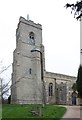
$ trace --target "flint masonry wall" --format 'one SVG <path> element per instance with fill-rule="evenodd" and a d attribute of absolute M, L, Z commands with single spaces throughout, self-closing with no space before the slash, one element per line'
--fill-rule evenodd
<path fill-rule="evenodd" d="M 33 21 L 27 20 L 22 17 L 20 17 L 18 25 L 16 32 L 16 48 L 13 54 L 13 70 L 12 79 L 12 83 L 14 83 L 13 87 L 12 88 L 12 103 L 29 104 L 37 104 L 35 103 L 41 104 L 42 102 L 42 83 L 43 85 L 41 78 L 41 62 L 40 53 L 38 52 L 31 52 L 31 50 L 32 50 L 36 47 L 41 50 L 43 49 L 42 44 L 42 26 L 39 24 L 34 23 Z M 32 41 L 33 39 L 29 38 L 29 33 L 32 32 L 34 33 L 34 44 Z"/>
<path fill-rule="evenodd" d="M 56 73 L 46 72 L 45 71 L 44 81 L 45 79 L 46 93 L 46 97 L 47 103 L 51 103 L 64 104 L 71 104 L 71 100 L 72 86 L 76 81 L 76 77 L 65 75 Z M 53 83 L 53 96 L 49 96 L 49 83 Z M 60 89 L 62 86 L 62 91 L 60 91 Z M 58 88 L 58 92 L 57 90 Z M 62 96 L 62 100 L 61 98 Z"/>

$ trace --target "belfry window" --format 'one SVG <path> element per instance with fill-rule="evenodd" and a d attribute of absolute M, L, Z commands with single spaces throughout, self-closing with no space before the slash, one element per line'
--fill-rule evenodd
<path fill-rule="evenodd" d="M 30 44 L 33 44 L 34 46 L 35 42 L 35 36 L 33 32 L 30 32 L 29 35 L 30 40 Z"/>
<path fill-rule="evenodd" d="M 34 40 L 34 34 L 35 33 L 31 32 L 30 31 L 29 38 Z"/>
<path fill-rule="evenodd" d="M 49 96 L 53 96 L 53 83 L 50 83 L 49 86 Z"/>

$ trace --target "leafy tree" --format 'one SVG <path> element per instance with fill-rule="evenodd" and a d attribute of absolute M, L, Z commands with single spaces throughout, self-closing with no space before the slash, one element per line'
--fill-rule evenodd
<path fill-rule="evenodd" d="M 72 90 L 75 92 L 77 89 L 77 84 L 75 82 L 72 87 Z"/>
<path fill-rule="evenodd" d="M 82 66 L 81 64 L 78 70 L 77 81 L 76 80 L 78 94 L 78 97 L 82 98 Z"/>
<path fill-rule="evenodd" d="M 68 3 L 65 5 L 66 9 L 70 7 L 71 8 L 71 12 L 72 14 L 74 10 L 74 18 L 76 18 L 76 19 L 81 21 L 82 13 L 82 1 L 78 2 L 77 0 L 76 4 L 70 4 Z"/>

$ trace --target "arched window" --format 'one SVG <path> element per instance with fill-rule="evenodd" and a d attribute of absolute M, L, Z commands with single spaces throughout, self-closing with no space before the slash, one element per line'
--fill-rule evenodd
<path fill-rule="evenodd" d="M 53 83 L 50 83 L 49 86 L 49 96 L 53 96 Z"/>
<path fill-rule="evenodd" d="M 29 42 L 31 45 L 35 45 L 35 36 L 33 32 L 30 32 L 29 35 Z"/>
<path fill-rule="evenodd" d="M 32 32 L 29 33 L 29 38 L 34 40 L 34 33 Z"/>

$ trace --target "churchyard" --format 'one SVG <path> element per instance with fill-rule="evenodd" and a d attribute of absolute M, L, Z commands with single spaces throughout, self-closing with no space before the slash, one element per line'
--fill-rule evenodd
<path fill-rule="evenodd" d="M 30 105 L 26 105 L 22 104 L 24 105 L 16 104 L 3 104 L 2 109 L 2 118 L 3 118 L 2 120 L 8 119 L 15 118 L 15 119 L 18 118 L 23 119 L 21 120 L 26 119 L 34 120 L 38 119 L 39 120 L 41 118 L 42 120 L 46 118 L 50 120 L 54 119 L 52 118 L 57 118 L 58 120 L 63 116 L 66 111 L 66 108 L 61 106 L 56 105 L 52 105 L 48 104 L 50 105 L 45 105 L 43 108 L 42 105 L 34 105 L 28 104 Z M 37 112 L 34 114 L 33 111 Z"/>

